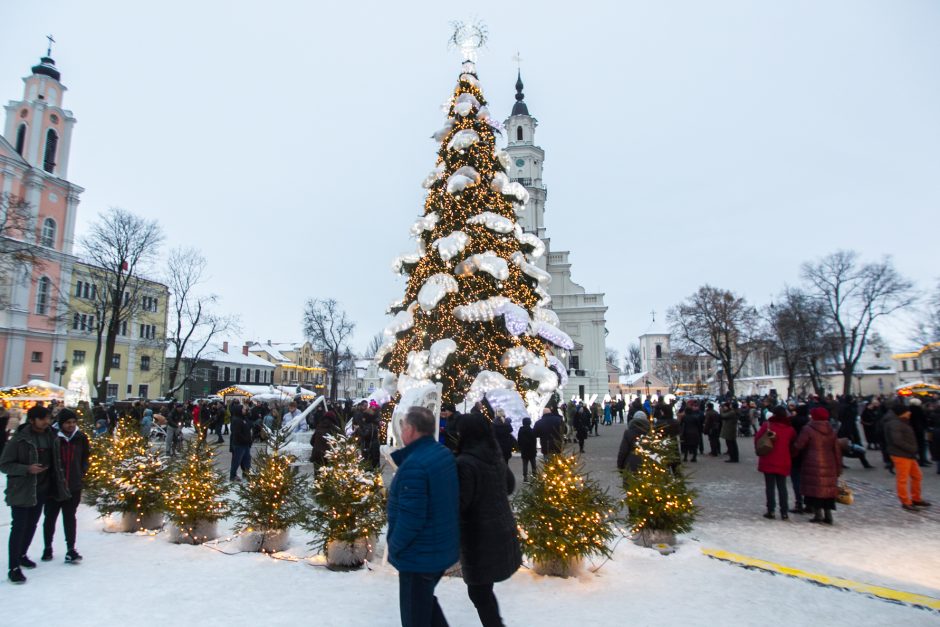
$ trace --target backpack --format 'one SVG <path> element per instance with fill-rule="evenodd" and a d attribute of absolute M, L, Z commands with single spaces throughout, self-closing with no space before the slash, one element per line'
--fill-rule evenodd
<path fill-rule="evenodd" d="M 768 428 L 755 443 L 755 451 L 757 456 L 764 456 L 768 455 L 773 451 L 776 435 L 773 431 Z"/>

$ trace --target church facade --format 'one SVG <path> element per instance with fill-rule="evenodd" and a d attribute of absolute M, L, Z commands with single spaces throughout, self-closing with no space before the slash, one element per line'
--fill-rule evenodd
<path fill-rule="evenodd" d="M 0 270 L 0 386 L 19 385 L 30 379 L 54 380 L 54 368 L 66 362 L 66 327 L 68 316 L 68 293 L 61 291 L 72 283 L 72 271 L 77 260 L 73 254 L 75 221 L 82 188 L 68 181 L 68 167 L 71 137 L 76 118 L 62 106 L 65 88 L 52 58 L 46 54 L 24 79 L 23 98 L 6 104 L 6 121 L 0 147 L 0 215 L 3 224 L 0 239 L 7 261 Z M 12 250 L 27 250 L 29 254 L 16 256 Z"/>
<path fill-rule="evenodd" d="M 545 151 L 534 142 L 538 120 L 529 113 L 524 98 L 521 74 L 516 83 L 516 100 L 510 116 L 505 122 L 505 130 L 508 142 L 505 148 L 511 159 L 510 179 L 522 184 L 529 193 L 529 200 L 525 210 L 517 219 L 525 231 L 536 234 L 545 243 L 546 251 L 538 265 L 552 276 L 547 288 L 552 299 L 551 308 L 559 317 L 562 330 L 570 335 L 576 346 L 570 353 L 558 356 L 569 368 L 569 381 L 563 393 L 566 399 L 575 396 L 583 398 L 596 394 L 601 400 L 608 392 L 608 375 L 606 361 L 606 332 L 604 293 L 589 293 L 572 279 L 569 251 L 552 249 L 545 222 L 547 191 L 542 179 Z"/>

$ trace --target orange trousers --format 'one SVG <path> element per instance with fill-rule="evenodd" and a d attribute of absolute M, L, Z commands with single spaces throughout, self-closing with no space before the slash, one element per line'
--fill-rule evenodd
<path fill-rule="evenodd" d="M 891 456 L 895 471 L 896 477 L 896 489 L 899 498 L 904 505 L 911 505 L 913 502 L 922 500 L 921 493 L 922 474 L 917 459 Z"/>

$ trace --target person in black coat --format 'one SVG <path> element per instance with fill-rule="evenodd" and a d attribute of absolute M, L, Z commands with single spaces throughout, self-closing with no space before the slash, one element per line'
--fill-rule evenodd
<path fill-rule="evenodd" d="M 508 463 L 512 455 L 512 450 L 516 444 L 516 440 L 513 436 L 511 421 L 506 418 L 503 410 L 497 410 L 495 421 L 493 423 L 493 429 L 495 437 L 501 451 L 504 461 Z"/>
<path fill-rule="evenodd" d="M 704 417 L 697 404 L 694 400 L 690 400 L 684 405 L 679 417 L 680 441 L 681 445 L 682 461 L 687 461 L 689 454 L 692 462 L 697 462 L 697 455 L 699 448 L 704 421 Z"/>
<path fill-rule="evenodd" d="M 77 415 L 71 410 L 66 408 L 57 413 L 58 428 L 55 435 L 59 438 L 59 449 L 65 481 L 70 497 L 62 501 L 47 497 L 44 507 L 43 536 L 44 542 L 43 561 L 51 561 L 53 557 L 52 544 L 58 517 L 61 510 L 67 551 L 64 560 L 69 563 L 76 563 L 83 558 L 75 549 L 77 524 L 76 513 L 81 500 L 84 476 L 89 466 L 90 451 L 88 438 L 78 427 Z"/>
<path fill-rule="evenodd" d="M 469 596 L 477 611 L 483 627 L 503 627 L 498 605 L 493 589 L 494 583 L 506 580 L 520 567 L 522 558 L 515 521 L 507 495 L 514 490 L 514 478 L 503 460 L 490 423 L 482 414 L 476 412 L 461 418 L 458 430 L 458 441 L 456 461 L 460 488 L 460 560 L 463 578 L 467 585 Z"/>
<path fill-rule="evenodd" d="M 534 434 L 540 441 L 543 457 L 547 458 L 555 454 L 561 454 L 564 435 L 564 421 L 557 412 L 557 407 L 550 405 L 544 409 L 542 417 L 537 421 L 533 427 Z"/>
<path fill-rule="evenodd" d="M 230 471 L 230 481 L 241 481 L 237 476 L 238 467 L 242 468 L 242 477 L 245 478 L 250 469 L 251 457 L 251 447 L 254 437 L 253 426 L 249 417 L 245 415 L 243 407 L 238 401 L 233 401 L 230 410 L 232 415 L 231 426 L 230 448 L 232 452 Z"/>
<path fill-rule="evenodd" d="M 522 460 L 523 474 L 524 481 L 528 482 L 528 472 L 530 465 L 533 475 L 536 471 L 537 441 L 531 423 L 531 418 L 527 417 L 523 419 L 522 424 L 517 435 L 517 440 Z"/>
<path fill-rule="evenodd" d="M 584 453 L 584 443 L 589 432 L 593 426 L 591 413 L 583 405 L 580 410 L 576 413 L 574 420 L 574 427 L 576 436 L 579 446 L 579 452 Z"/>

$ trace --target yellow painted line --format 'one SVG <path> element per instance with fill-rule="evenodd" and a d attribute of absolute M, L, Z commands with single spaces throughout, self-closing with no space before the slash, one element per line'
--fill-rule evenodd
<path fill-rule="evenodd" d="M 721 550 L 706 548 L 702 548 L 702 553 L 709 557 L 747 567 L 754 568 L 774 573 L 806 580 L 821 585 L 834 587 L 871 596 L 894 602 L 902 603 L 922 608 L 940 611 L 940 599 L 854 581 L 842 578 L 813 573 L 750 557 Z"/>

